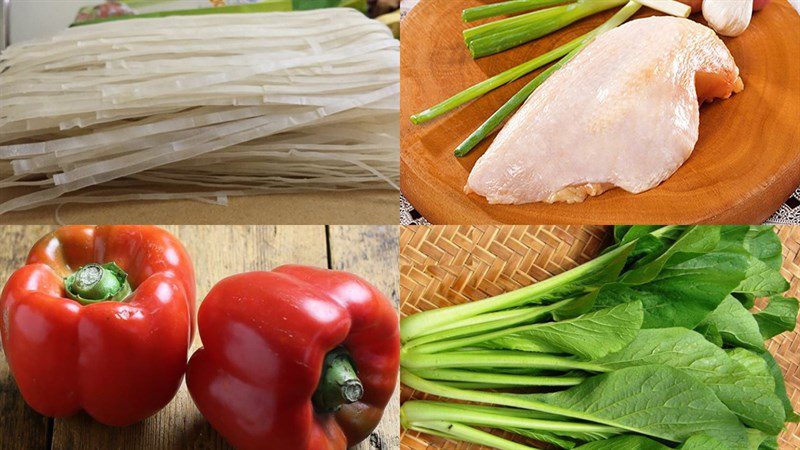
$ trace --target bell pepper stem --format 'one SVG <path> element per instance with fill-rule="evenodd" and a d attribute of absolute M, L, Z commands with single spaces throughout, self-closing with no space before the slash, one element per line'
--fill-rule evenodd
<path fill-rule="evenodd" d="M 64 285 L 68 296 L 84 305 L 105 301 L 123 301 L 131 292 L 131 288 L 123 269 L 112 262 L 104 264 L 91 263 L 81 267 L 74 273 L 65 278 Z"/>
<path fill-rule="evenodd" d="M 337 412 L 343 405 L 357 402 L 362 398 L 364 391 L 363 386 L 357 375 L 355 364 L 346 349 L 340 347 L 333 350 L 327 354 L 324 361 L 321 379 L 313 398 L 314 407 L 320 412 Z"/>

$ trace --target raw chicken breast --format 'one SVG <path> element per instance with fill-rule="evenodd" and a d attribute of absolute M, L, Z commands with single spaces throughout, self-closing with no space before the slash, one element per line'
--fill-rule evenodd
<path fill-rule="evenodd" d="M 653 17 L 636 20 L 603 34 L 536 90 L 502 130 L 484 155 L 478 160 L 469 177 L 466 191 L 480 194 L 493 204 L 520 204 L 532 202 L 580 202 L 590 195 L 597 195 L 615 186 L 636 194 L 653 188 L 673 174 L 690 156 L 698 139 L 699 129 L 699 106 L 704 100 L 727 97 L 743 88 L 738 69 L 728 49 L 711 29 L 687 19 L 671 17 Z"/>

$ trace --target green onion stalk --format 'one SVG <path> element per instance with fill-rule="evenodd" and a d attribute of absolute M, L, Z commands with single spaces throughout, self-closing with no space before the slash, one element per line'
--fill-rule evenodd
<path fill-rule="evenodd" d="M 620 25 L 629 19 L 642 6 L 635 2 L 629 2 L 626 6 L 605 23 L 596 29 L 565 44 L 533 59 L 503 72 L 495 76 L 474 85 L 428 109 L 412 116 L 411 121 L 415 124 L 420 124 L 431 120 L 508 83 L 512 82 L 542 67 L 567 55 L 585 42 L 590 41 L 599 34 Z"/>
<path fill-rule="evenodd" d="M 483 5 L 466 9 L 462 11 L 462 18 L 464 22 L 471 22 L 501 15 L 514 14 L 524 12 L 575 1 L 577 0 L 512 0 L 503 2 Z"/>
<path fill-rule="evenodd" d="M 533 79 L 510 99 L 456 148 L 454 154 L 459 157 L 465 156 L 492 133 L 504 120 L 520 107 L 535 90 L 540 86 L 554 73 L 564 66 L 586 46 L 601 34 L 620 25 L 626 21 L 642 7 L 639 3 L 631 1 L 608 21 L 593 31 L 583 36 L 580 44 L 563 58 Z"/>
<path fill-rule="evenodd" d="M 576 3 L 553 7 L 498 21 L 465 30 L 464 35 L 465 42 L 474 59 L 494 54 L 523 44 L 554 32 L 588 16 L 625 4 L 628 0 L 580 0 Z"/>

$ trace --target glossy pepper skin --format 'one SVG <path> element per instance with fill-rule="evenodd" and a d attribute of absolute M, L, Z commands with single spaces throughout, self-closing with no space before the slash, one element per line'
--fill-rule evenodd
<path fill-rule="evenodd" d="M 194 272 L 188 255 L 178 240 L 161 228 L 146 226 L 71 226 L 60 228 L 42 238 L 31 250 L 25 266 L 17 270 L 7 282 L 0 297 L 0 328 L 4 352 L 12 373 L 25 400 L 34 409 L 45 416 L 62 417 L 84 410 L 97 421 L 109 425 L 128 425 L 151 415 L 166 405 L 177 391 L 185 372 L 187 353 L 191 341 L 195 288 Z M 66 297 L 64 278 L 83 265 L 114 262 L 126 272 L 133 292 L 122 301 L 101 301 L 85 305 Z"/>
<path fill-rule="evenodd" d="M 368 437 L 380 421 L 384 408 L 392 396 L 398 379 L 400 342 L 397 312 L 392 304 L 374 287 L 362 279 L 349 273 L 302 266 L 282 266 L 270 272 L 254 272 L 227 277 L 213 287 L 201 305 L 198 316 L 198 327 L 204 347 L 195 352 L 190 360 L 187 372 L 187 385 L 195 403 L 214 428 L 238 449 L 299 450 L 344 450 Z M 319 412 L 312 398 L 322 376 L 323 358 L 336 347 L 344 347 L 350 354 L 363 384 L 363 396 L 360 401 L 344 406 L 336 413 Z"/>

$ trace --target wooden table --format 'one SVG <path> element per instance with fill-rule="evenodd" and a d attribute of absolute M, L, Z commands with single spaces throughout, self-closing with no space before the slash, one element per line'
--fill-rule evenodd
<path fill-rule="evenodd" d="M 397 270 L 398 252 L 398 226 L 170 226 L 166 228 L 182 241 L 193 259 L 197 277 L 198 303 L 219 279 L 237 273 L 256 270 L 268 270 L 285 263 L 297 263 L 350 271 L 370 280 L 395 303 L 399 303 Z M 38 414 L 25 404 L 14 382 L 5 359 L 0 356 L 0 448 L 41 449 L 190 449 L 217 449 L 230 448 L 221 436 L 215 432 L 194 405 L 184 384 L 171 403 L 155 415 L 135 425 L 117 428 L 102 425 L 83 414 L 64 419 L 49 419 Z M 53 228 L 45 226 L 0 226 L 0 279 L 4 283 L 15 269 L 23 264 L 30 246 L 40 237 Z M 383 422 L 368 440 L 357 446 L 354 450 L 389 450 L 399 448 L 399 398 L 397 394 L 384 414 Z M 200 347 L 200 339 L 196 336 L 192 347 Z"/>

